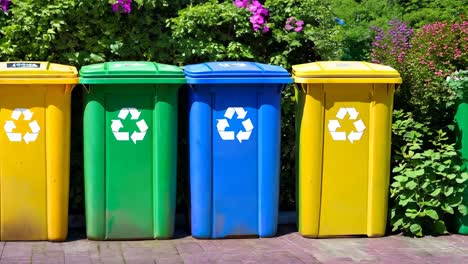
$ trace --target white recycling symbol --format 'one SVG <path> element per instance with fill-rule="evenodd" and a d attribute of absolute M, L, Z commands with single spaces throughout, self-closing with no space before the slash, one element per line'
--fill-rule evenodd
<path fill-rule="evenodd" d="M 13 120 L 9 120 L 5 121 L 4 130 L 10 142 L 21 142 L 23 139 L 26 144 L 28 144 L 31 142 L 35 142 L 37 140 L 40 130 L 40 126 L 36 120 L 31 121 L 33 114 L 31 110 L 23 108 L 17 108 L 13 110 L 11 117 Z M 15 120 L 18 121 L 22 115 L 24 121 L 30 121 L 28 125 L 31 131 L 26 132 L 23 137 L 23 133 L 13 132 L 16 127 Z"/>
<path fill-rule="evenodd" d="M 366 127 L 362 120 L 360 119 L 354 122 L 354 127 L 357 131 L 352 131 L 348 134 L 345 132 L 337 132 L 337 129 L 341 127 L 339 120 L 332 119 L 334 120 L 329 120 L 328 127 L 330 133 L 333 140 L 338 141 L 344 141 L 347 139 L 352 143 L 361 139 Z M 348 108 L 342 108 L 339 109 L 336 116 L 338 119 L 343 120 L 347 113 L 349 115 L 349 119 L 353 120 L 357 119 L 359 114 L 354 107 Z"/>
<path fill-rule="evenodd" d="M 250 119 L 250 118 L 245 119 L 248 112 L 241 107 L 228 107 L 224 115 L 227 119 L 217 119 L 218 123 L 217 124 L 217 129 L 220 136 L 223 140 L 235 140 L 235 137 L 241 144 L 243 140 L 249 140 L 254 127 Z M 228 119 L 229 121 L 233 118 L 234 114 L 237 114 L 237 119 L 243 120 L 242 124 L 245 131 L 239 130 L 236 136 L 235 131 L 226 131 L 226 128 L 230 127 Z"/>
<path fill-rule="evenodd" d="M 112 120 L 111 128 L 116 140 L 121 141 L 129 141 L 131 137 L 131 139 L 135 144 L 139 141 L 144 140 L 148 127 L 144 119 L 139 119 L 141 114 L 142 113 L 135 108 L 122 108 L 118 114 L 119 119 Z M 134 131 L 130 137 L 130 132 L 120 132 L 120 129 L 124 127 L 121 121 L 127 118 L 130 113 L 131 119 L 132 120 L 139 120 L 135 123 L 140 131 Z"/>

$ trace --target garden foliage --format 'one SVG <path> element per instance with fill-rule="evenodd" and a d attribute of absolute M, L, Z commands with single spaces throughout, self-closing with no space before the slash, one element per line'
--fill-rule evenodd
<path fill-rule="evenodd" d="M 287 68 L 294 64 L 318 60 L 335 59 L 340 56 L 340 47 L 342 42 L 341 27 L 334 22 L 332 13 L 329 5 L 326 1 L 314 0 L 295 1 L 291 0 L 266 0 L 263 5 L 267 11 L 268 16 L 263 15 L 261 21 L 257 18 L 252 21 L 252 13 L 249 9 L 242 6 L 234 5 L 232 1 L 219 2 L 215 0 L 181 10 L 178 17 L 169 20 L 172 36 L 177 43 L 177 50 L 176 59 L 179 64 L 192 63 L 204 61 L 235 60 L 253 60 L 281 65 Z M 259 21 L 263 30 L 257 30 L 260 26 Z M 294 19 L 294 25 L 291 24 Z"/>
<path fill-rule="evenodd" d="M 456 150 L 455 145 L 444 131 L 431 129 L 427 121 L 421 122 L 414 119 L 412 113 L 399 110 L 394 111 L 392 150 L 393 148 L 393 167 L 392 171 L 393 179 L 390 190 L 392 204 L 390 212 L 390 220 L 392 227 L 392 231 L 401 231 L 406 234 L 417 236 L 421 236 L 425 234 L 433 234 L 438 235 L 447 233 L 446 216 L 457 213 L 466 214 L 467 208 L 462 202 L 466 182 L 468 178 L 468 174 L 462 171 L 463 161 Z"/>
<path fill-rule="evenodd" d="M 468 39 L 468 22 L 461 19 L 459 21 L 441 22 L 426 25 L 418 29 L 410 28 L 407 23 L 394 20 L 390 21 L 388 30 L 375 28 L 375 38 L 371 55 L 374 62 L 390 65 L 399 71 L 404 81 L 395 94 L 395 108 L 400 110 L 394 112 L 392 152 L 393 178 L 390 191 L 392 204 L 390 218 L 393 230 L 417 236 L 428 234 L 445 234 L 447 230 L 449 216 L 455 213 L 466 214 L 466 207 L 462 203 L 464 189 L 468 178 L 463 165 L 464 163 L 456 149 L 456 142 L 453 123 L 456 106 L 464 89 L 448 77 L 458 69 L 464 69 L 467 64 L 468 48 L 466 44 Z"/>
<path fill-rule="evenodd" d="M 80 66 L 86 64 L 114 60 L 150 60 L 169 63 L 173 62 L 174 52 L 173 42 L 165 24 L 166 19 L 177 15 L 178 10 L 190 4 L 195 4 L 204 0 L 177 0 L 173 1 L 163 0 L 135 0 L 132 4 L 132 12 L 128 13 L 114 12 L 108 1 L 91 1 L 63 0 L 59 1 L 37 0 L 17 0 L 12 2 L 7 13 L 2 15 L 0 46 L 0 60 L 46 60 Z"/>

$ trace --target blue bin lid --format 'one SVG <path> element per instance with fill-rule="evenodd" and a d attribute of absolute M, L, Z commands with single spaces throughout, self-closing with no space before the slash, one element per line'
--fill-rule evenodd
<path fill-rule="evenodd" d="M 277 83 L 288 84 L 293 82 L 290 74 L 283 68 L 284 67 L 252 62 L 238 61 L 223 61 L 221 62 L 211 62 L 189 65 L 183 67 L 187 79 L 187 83 L 192 84 L 203 84 L 236 83 Z"/>

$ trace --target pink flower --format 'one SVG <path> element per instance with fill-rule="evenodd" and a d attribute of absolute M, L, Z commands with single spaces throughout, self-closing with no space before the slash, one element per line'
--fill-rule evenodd
<path fill-rule="evenodd" d="M 235 0 L 234 2 L 235 6 L 239 8 L 243 8 L 247 7 L 248 1 L 249 0 Z"/>
<path fill-rule="evenodd" d="M 285 26 L 286 27 L 284 27 L 286 31 L 291 31 L 293 28 L 295 32 L 299 32 L 303 30 L 304 22 L 305 21 L 300 20 L 296 20 L 296 18 L 294 17 L 289 17 L 286 21 Z"/>
<path fill-rule="evenodd" d="M 258 15 L 254 15 L 250 17 L 250 20 L 252 24 L 260 24 L 260 25 L 264 23 L 265 21 L 263 17 L 264 16 Z"/>
<path fill-rule="evenodd" d="M 253 24 L 252 26 L 254 31 L 257 32 L 260 28 L 261 26 L 258 24 Z"/>
<path fill-rule="evenodd" d="M 7 12 L 8 10 L 8 5 L 10 4 L 11 0 L 0 0 L 0 2 L 1 8 L 3 12 Z"/>
<path fill-rule="evenodd" d="M 269 11 L 257 0 L 235 0 L 234 5 L 239 8 L 246 8 L 253 14 L 250 18 L 250 22 L 252 23 L 252 27 L 255 32 L 262 28 L 262 32 L 265 33 L 269 31 L 269 27 L 267 25 L 263 25 L 266 23 L 266 18 L 269 14 Z"/>

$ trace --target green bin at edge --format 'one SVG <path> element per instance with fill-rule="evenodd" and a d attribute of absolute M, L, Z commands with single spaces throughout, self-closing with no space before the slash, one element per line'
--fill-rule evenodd
<path fill-rule="evenodd" d="M 462 157 L 468 160 L 468 104 L 467 102 L 463 102 L 458 105 L 457 111 L 455 117 L 455 121 L 458 127 L 458 133 L 457 137 Z M 457 213 L 455 220 L 455 226 L 456 230 L 459 234 L 468 235 L 468 215 L 463 216 Z M 466 186 L 463 199 L 463 203 L 468 207 L 468 186 Z M 468 161 L 465 163 L 465 167 L 468 168 Z"/>

